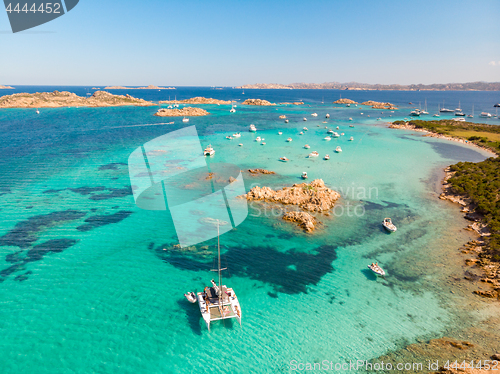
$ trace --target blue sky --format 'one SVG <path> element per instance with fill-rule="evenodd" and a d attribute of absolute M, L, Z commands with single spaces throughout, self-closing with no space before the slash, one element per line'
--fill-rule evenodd
<path fill-rule="evenodd" d="M 383 1 L 256 0 L 250 1 L 175 1 L 130 0 L 114 1 L 80 0 L 79 4 L 69 13 L 49 23 L 21 33 L 12 34 L 6 13 L 0 10 L 0 84 L 25 85 L 165 85 L 230 86 L 254 83 L 332 82 L 397 83 L 401 84 L 485 81 L 500 81 L 500 0 Z"/>

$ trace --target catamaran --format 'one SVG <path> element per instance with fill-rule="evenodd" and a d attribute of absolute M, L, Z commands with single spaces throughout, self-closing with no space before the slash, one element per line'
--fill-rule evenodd
<path fill-rule="evenodd" d="M 208 329 L 210 332 L 210 325 L 213 321 L 236 318 L 240 325 L 242 316 L 241 308 L 237 297 L 233 289 L 222 285 L 222 278 L 221 271 L 226 269 L 221 268 L 220 247 L 219 222 L 217 219 L 218 249 L 218 268 L 214 270 L 218 272 L 218 285 L 212 278 L 211 282 L 212 286 L 208 287 L 205 287 L 204 291 L 196 293 L 200 311 Z"/>

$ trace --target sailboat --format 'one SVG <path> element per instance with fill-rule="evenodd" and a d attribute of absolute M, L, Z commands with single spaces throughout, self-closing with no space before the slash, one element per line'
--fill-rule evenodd
<path fill-rule="evenodd" d="M 231 100 L 231 107 L 230 112 L 233 113 L 236 111 L 234 108 L 233 102 Z"/>
<path fill-rule="evenodd" d="M 218 271 L 218 284 L 212 279 L 211 281 L 212 287 L 205 287 L 204 292 L 197 292 L 197 300 L 199 305 L 200 311 L 208 329 L 210 332 L 210 325 L 212 321 L 222 320 L 232 318 L 236 318 L 241 327 L 241 321 L 242 315 L 239 301 L 233 289 L 222 285 L 222 278 L 221 271 L 226 269 L 221 268 L 220 247 L 219 222 L 217 219 L 218 254 L 218 268 L 212 271 Z"/>
<path fill-rule="evenodd" d="M 468 118 L 473 118 L 474 116 L 474 105 L 472 105 L 472 114 L 467 115 Z"/>
<path fill-rule="evenodd" d="M 428 115 L 429 114 L 427 110 L 427 103 L 425 98 L 424 110 L 421 111 L 421 114 L 426 115 Z"/>

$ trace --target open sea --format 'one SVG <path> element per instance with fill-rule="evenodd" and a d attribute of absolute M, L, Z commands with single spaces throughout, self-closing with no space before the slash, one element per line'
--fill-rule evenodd
<path fill-rule="evenodd" d="M 459 143 L 430 138 L 409 131 L 388 129 L 386 122 L 407 117 L 412 108 L 427 105 L 430 120 L 440 105 L 454 110 L 459 104 L 468 115 L 474 106 L 474 121 L 500 125 L 499 118 L 481 119 L 477 115 L 484 110 L 495 115 L 494 104 L 500 101 L 500 92 L 431 92 L 307 90 L 258 90 L 198 87 L 181 87 L 175 90 L 110 90 L 115 94 L 127 94 L 153 101 L 200 96 L 237 101 L 236 113 L 229 113 L 230 105 L 202 105 L 211 115 L 191 118 L 188 124 L 177 117 L 154 117 L 158 107 L 73 108 L 49 109 L 0 109 L 0 357 L 1 373 L 292 373 L 291 362 L 344 362 L 373 359 L 417 341 L 441 337 L 453 330 L 475 324 L 482 316 L 454 306 L 464 300 L 451 297 L 445 277 L 456 269 L 445 269 L 448 255 L 472 238 L 458 207 L 438 199 L 443 168 L 459 161 L 480 161 L 490 156 L 481 150 Z M 256 185 L 278 188 L 302 182 L 299 175 L 306 170 L 310 181 L 319 178 L 342 195 L 333 215 L 319 218 L 323 224 L 312 235 L 283 220 L 268 206 L 252 202 L 246 221 L 220 238 L 225 284 L 236 291 L 243 312 L 242 327 L 235 321 L 214 322 L 209 333 L 196 305 L 185 301 L 184 292 L 202 290 L 216 274 L 209 271 L 214 265 L 217 241 L 213 239 L 191 248 L 163 250 L 178 243 L 169 211 L 143 211 L 134 204 L 126 161 L 134 149 L 161 135 L 195 124 L 203 147 L 211 144 L 217 152 L 208 162 L 236 163 L 241 169 L 263 168 L 275 171 L 277 175 L 243 175 L 247 190 Z M 394 111 L 331 104 L 341 96 L 360 102 L 367 100 L 391 102 L 401 109 Z M 21 87 L 0 91 L 3 96 L 16 92 L 70 91 L 82 96 L 95 91 L 88 87 Z M 277 102 L 305 101 L 305 105 L 245 106 L 238 104 L 249 97 Z M 376 261 L 388 272 L 385 278 L 375 278 L 366 266 Z M 380 225 L 384 217 L 391 217 L 399 231 L 388 235 Z M 346 134 L 327 142 L 325 126 Z M 315 149 L 321 156 L 314 159 L 305 157 Z M 235 132 L 241 132 L 241 139 L 225 139 Z M 247 131 L 251 122 L 259 129 L 255 134 Z M 256 136 L 264 137 L 266 146 L 255 141 Z M 292 160 L 285 164 L 278 160 L 282 155 Z M 290 122 L 286 124 L 278 116 L 286 115 Z M 339 144 L 344 152 L 333 152 Z"/>

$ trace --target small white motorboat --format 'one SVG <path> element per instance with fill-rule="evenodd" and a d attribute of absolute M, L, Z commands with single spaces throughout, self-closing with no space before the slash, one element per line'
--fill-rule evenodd
<path fill-rule="evenodd" d="M 373 263 L 370 265 L 368 265 L 368 267 L 371 271 L 377 275 L 381 276 L 385 276 L 386 273 L 385 272 L 378 264 L 379 263 Z"/>
<path fill-rule="evenodd" d="M 233 108 L 231 108 L 230 111 L 232 113 L 234 113 L 236 110 Z"/>
<path fill-rule="evenodd" d="M 353 141 L 355 139 L 351 136 L 349 139 L 349 141 Z"/>
<path fill-rule="evenodd" d="M 335 152 L 339 153 L 343 151 L 342 150 L 340 146 L 337 146 L 335 150 Z"/>
<path fill-rule="evenodd" d="M 331 137 L 330 136 L 326 136 L 324 139 L 324 140 L 329 141 L 331 140 Z"/>
<path fill-rule="evenodd" d="M 183 296 L 191 303 L 195 303 L 197 301 L 196 296 L 194 292 L 188 292 Z"/>
<path fill-rule="evenodd" d="M 303 172 L 301 176 L 302 179 L 307 179 L 308 177 L 307 172 Z"/>
<path fill-rule="evenodd" d="M 319 115 L 316 113 L 312 113 L 311 116 L 316 117 Z"/>
<path fill-rule="evenodd" d="M 240 147 L 244 145 L 241 143 L 238 144 Z"/>
<path fill-rule="evenodd" d="M 309 149 L 311 147 L 307 144 L 305 145 L 304 146 L 305 149 Z"/>
<path fill-rule="evenodd" d="M 351 118 L 349 118 L 349 121 L 353 121 L 353 119 Z M 363 115 L 363 113 L 360 114 Z"/>
<path fill-rule="evenodd" d="M 327 131 L 327 133 L 332 134 L 334 133 L 334 130 L 331 129 Z"/>
<path fill-rule="evenodd" d="M 211 146 L 210 144 L 204 151 L 204 155 L 207 156 L 213 156 L 215 153 L 215 151 Z"/>
<path fill-rule="evenodd" d="M 336 130 L 339 130 L 339 126 L 338 127 L 337 125 Z"/>
<path fill-rule="evenodd" d="M 287 138 L 286 142 L 287 141 L 288 142 L 292 142 L 292 138 Z"/>
<path fill-rule="evenodd" d="M 327 154 L 326 156 L 325 154 L 324 160 L 329 160 L 330 158 L 331 157 Z"/>
<path fill-rule="evenodd" d="M 39 110 L 37 108 L 36 113 L 36 114 L 40 114 Z"/>
<path fill-rule="evenodd" d="M 344 136 L 345 134 L 343 132 L 339 135 Z"/>
<path fill-rule="evenodd" d="M 262 140 L 260 136 L 259 136 L 254 140 L 257 142 L 261 141 Z"/>
<path fill-rule="evenodd" d="M 346 103 L 346 107 L 350 107 L 350 106 L 349 102 L 347 105 Z"/>
<path fill-rule="evenodd" d="M 350 128 L 354 128 L 354 125 L 349 125 Z"/>
<path fill-rule="evenodd" d="M 307 117 L 306 119 L 304 116 L 303 121 L 307 121 Z"/>
<path fill-rule="evenodd" d="M 266 145 L 266 143 L 264 142 L 262 142 L 261 145 Z"/>
<path fill-rule="evenodd" d="M 302 130 L 300 133 L 299 131 L 299 135 L 303 135 L 303 134 Z"/>
<path fill-rule="evenodd" d="M 257 130 L 256 128 L 252 123 L 249 127 L 249 131 L 252 132 L 256 132 Z"/>
<path fill-rule="evenodd" d="M 337 138 L 341 136 L 336 132 L 333 132 L 333 137 Z"/>
<path fill-rule="evenodd" d="M 289 159 L 283 156 L 282 158 L 281 156 L 279 160 L 284 162 L 288 162 L 289 160 Z"/>
<path fill-rule="evenodd" d="M 231 136 L 233 136 L 233 138 L 237 138 L 241 137 L 241 134 L 239 133 L 235 133 Z"/>
<path fill-rule="evenodd" d="M 479 117 L 484 118 L 490 118 L 493 116 L 490 113 L 486 112 L 482 112 L 479 116 Z"/>
<path fill-rule="evenodd" d="M 189 118 L 184 118 L 183 117 L 182 122 L 186 122 L 184 123 L 189 122 Z"/>
<path fill-rule="evenodd" d="M 308 131 L 308 128 L 307 127 L 303 127 L 304 132 L 305 131 Z"/>
<path fill-rule="evenodd" d="M 286 118 L 285 123 L 289 123 L 289 120 L 287 119 Z"/>
<path fill-rule="evenodd" d="M 330 118 L 330 115 L 327 113 L 325 117 L 326 118 Z"/>
<path fill-rule="evenodd" d="M 320 154 L 316 151 L 311 152 L 308 156 L 309 158 L 314 157 L 318 157 L 319 155 Z"/>
<path fill-rule="evenodd" d="M 282 134 L 281 130 L 279 133 L 278 131 L 278 135 L 282 135 Z"/>
<path fill-rule="evenodd" d="M 392 222 L 391 218 L 384 218 L 383 224 L 384 228 L 391 232 L 395 232 L 397 229 L 397 228 Z"/>
<path fill-rule="evenodd" d="M 226 139 L 232 140 L 234 138 L 231 136 L 226 136 Z"/>

